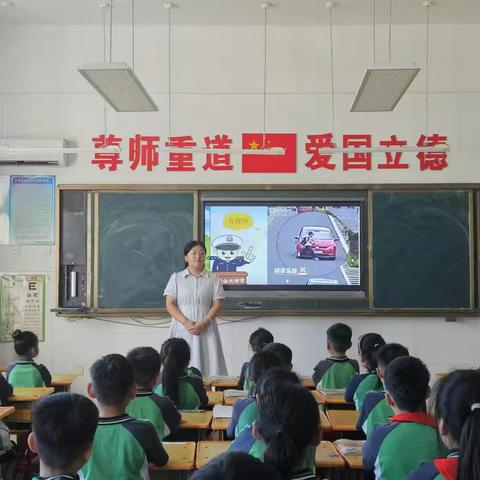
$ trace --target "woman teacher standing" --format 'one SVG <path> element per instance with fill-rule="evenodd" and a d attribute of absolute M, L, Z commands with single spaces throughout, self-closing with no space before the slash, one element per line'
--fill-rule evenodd
<path fill-rule="evenodd" d="M 172 274 L 165 289 L 164 294 L 166 298 L 166 309 L 172 317 L 170 332 L 170 337 L 184 338 L 189 344 L 191 349 L 191 360 L 190 365 L 199 369 L 204 376 L 221 375 L 227 375 L 227 370 L 217 324 L 216 317 L 221 307 L 221 300 L 225 298 L 221 281 L 215 273 L 205 271 L 205 264 L 206 248 L 202 241 L 191 241 L 184 247 L 184 255 L 186 266 L 185 270 Z"/>

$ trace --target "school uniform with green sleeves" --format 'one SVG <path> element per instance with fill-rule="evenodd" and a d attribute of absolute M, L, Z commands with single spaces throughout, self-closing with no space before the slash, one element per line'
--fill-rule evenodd
<path fill-rule="evenodd" d="M 242 430 L 247 426 L 251 425 L 255 421 L 257 412 L 257 404 L 254 392 L 244 399 L 238 399 L 233 406 L 232 416 L 226 431 L 227 437 L 232 438 L 237 437 Z"/>
<path fill-rule="evenodd" d="M 346 388 L 349 382 L 354 375 L 359 372 L 359 366 L 357 361 L 344 356 L 345 357 L 331 357 L 321 361 L 315 366 L 312 378 L 315 384 L 319 388 L 327 388 L 342 389 Z"/>
<path fill-rule="evenodd" d="M 184 376 L 178 378 L 179 384 L 179 405 L 177 405 L 179 410 L 195 410 L 202 406 L 208 406 L 208 399 L 203 382 L 203 378 L 195 373 L 193 373 L 191 369 L 187 369 Z M 162 384 L 158 384 L 154 391 L 157 395 L 164 396 Z"/>
<path fill-rule="evenodd" d="M 126 411 L 130 416 L 139 420 L 148 420 L 155 428 L 161 441 L 170 434 L 175 432 L 179 429 L 181 421 L 181 416 L 171 399 L 165 396 L 160 396 L 156 394 L 150 389 L 139 389 L 135 397 L 128 405 Z"/>
<path fill-rule="evenodd" d="M 356 410 L 360 410 L 363 404 L 366 394 L 371 391 L 378 391 L 383 389 L 383 384 L 374 370 L 364 374 L 356 374 L 349 382 L 344 395 L 345 400 L 349 403 L 354 403 Z"/>
<path fill-rule="evenodd" d="M 432 462 L 425 462 L 416 470 L 409 475 L 407 480 L 456 480 L 458 471 L 458 462 L 459 452 L 452 452 L 445 458 L 436 459 Z"/>
<path fill-rule="evenodd" d="M 363 464 L 365 469 L 374 471 L 376 480 L 405 480 L 412 471 L 418 468 L 421 463 L 441 457 L 442 453 L 438 435 L 436 431 L 434 418 L 430 415 L 420 412 L 413 413 L 403 413 L 392 416 L 391 423 L 384 425 L 378 425 L 367 439 L 363 449 Z"/>
<path fill-rule="evenodd" d="M 390 418 L 394 415 L 393 409 L 388 404 L 386 400 L 384 391 L 378 392 L 369 392 L 365 397 L 356 425 L 357 430 L 362 431 L 362 429 L 368 438 L 371 433 L 377 424 L 386 424 L 390 422 Z"/>

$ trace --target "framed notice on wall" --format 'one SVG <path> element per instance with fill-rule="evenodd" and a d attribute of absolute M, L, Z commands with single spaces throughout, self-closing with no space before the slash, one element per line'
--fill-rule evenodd
<path fill-rule="evenodd" d="M 40 341 L 44 341 L 45 285 L 45 275 L 10 275 L 4 274 L 0 276 L 0 342 L 6 342 L 11 341 L 11 335 L 15 329 L 32 331 L 37 335 Z"/>

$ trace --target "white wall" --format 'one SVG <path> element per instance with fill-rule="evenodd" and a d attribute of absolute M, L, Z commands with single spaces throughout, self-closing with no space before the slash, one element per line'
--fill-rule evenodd
<path fill-rule="evenodd" d="M 476 131 L 480 104 L 480 58 L 477 54 L 480 32 L 478 25 L 433 25 L 431 29 L 430 74 L 430 130 L 448 135 L 450 145 L 449 168 L 441 172 L 419 172 L 418 167 L 398 172 L 310 172 L 302 166 L 307 159 L 300 139 L 298 146 L 299 174 L 242 176 L 239 172 L 239 158 L 234 157 L 235 172 L 180 174 L 131 172 L 127 163 L 116 173 L 101 172 L 91 165 L 89 155 L 79 156 L 68 168 L 0 167 L 0 175 L 19 174 L 56 174 L 58 183 L 310 183 L 480 182 L 479 137 Z M 76 144 L 88 145 L 91 137 L 103 132 L 103 103 L 76 71 L 76 67 L 87 62 L 103 60 L 101 28 L 78 26 L 46 26 L 8 27 L 5 40 L 0 43 L 0 90 L 7 109 L 6 135 L 13 137 L 63 137 Z M 173 33 L 173 134 L 191 134 L 200 140 L 205 134 L 230 133 L 239 146 L 241 132 L 262 131 L 263 73 L 262 29 L 257 27 L 176 27 Z M 355 337 L 372 330 L 384 334 L 387 341 L 400 341 L 427 362 L 433 373 L 455 367 L 480 365 L 480 354 L 476 345 L 480 326 L 475 318 L 447 324 L 443 318 L 297 317 L 274 317 L 221 325 L 220 329 L 229 371 L 235 374 L 247 355 L 247 340 L 251 331 L 261 325 L 272 330 L 278 340 L 289 344 L 294 351 L 294 363 L 300 373 L 308 374 L 316 362 L 326 355 L 324 332 L 333 321 L 344 321 L 352 326 Z M 269 29 L 268 96 L 267 131 L 292 132 L 301 135 L 331 131 L 329 40 L 328 29 L 319 27 L 274 27 Z M 377 140 L 394 133 L 412 143 L 425 131 L 425 75 L 422 71 L 396 110 L 385 114 L 350 114 L 349 108 L 366 66 L 372 61 L 370 27 L 334 27 L 336 133 L 371 133 Z M 78 366 L 88 367 L 100 354 L 115 351 L 124 353 L 133 346 L 149 344 L 159 347 L 167 334 L 166 328 L 155 332 L 145 327 L 115 324 L 93 319 L 80 319 L 73 323 L 48 313 L 47 332 L 40 357 L 53 371 L 67 371 Z M 136 133 L 167 135 L 167 96 L 168 86 L 166 29 L 161 27 L 137 28 L 136 71 L 159 106 L 160 112 L 147 114 L 116 114 L 108 109 L 108 130 L 126 138 Z M 47 273 L 47 310 L 55 306 L 55 248 L 1 246 L 0 251 L 0 272 Z M 395 27 L 393 41 L 393 61 L 414 61 L 423 68 L 425 61 L 425 28 L 420 26 Z M 130 61 L 129 33 L 117 27 L 114 38 L 113 59 Z M 0 365 L 11 358 L 11 344 L 2 344 L 0 348 Z M 387 59 L 381 43 L 377 50 L 377 61 Z M 86 375 L 74 387 L 81 392 L 87 381 Z M 4 114 L 0 118 L 0 137 L 4 131 Z"/>

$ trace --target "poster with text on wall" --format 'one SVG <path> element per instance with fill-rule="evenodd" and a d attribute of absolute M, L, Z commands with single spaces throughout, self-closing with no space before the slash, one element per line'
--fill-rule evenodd
<path fill-rule="evenodd" d="M 17 329 L 31 331 L 37 335 L 40 341 L 44 340 L 45 277 L 45 275 L 10 275 L 4 274 L 0 276 L 0 342 L 5 342 L 12 341 L 12 332 Z"/>
<path fill-rule="evenodd" d="M 10 227 L 9 231 L 11 244 L 53 244 L 55 235 L 54 221 L 55 221 L 55 176 L 10 176 L 10 183 L 9 206 Z"/>

